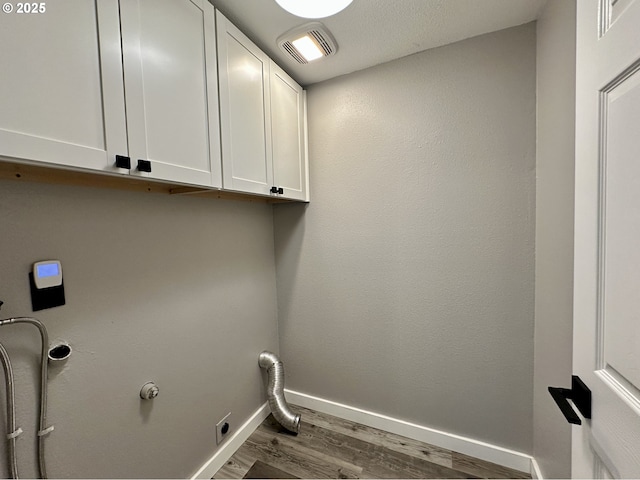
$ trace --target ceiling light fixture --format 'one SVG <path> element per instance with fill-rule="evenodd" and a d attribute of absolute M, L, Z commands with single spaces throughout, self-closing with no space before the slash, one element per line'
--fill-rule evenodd
<path fill-rule="evenodd" d="M 287 54 L 299 64 L 305 64 L 323 57 L 327 57 L 333 55 L 337 52 L 338 46 L 334 38 L 324 25 L 319 22 L 310 22 L 290 30 L 282 35 L 277 39 L 277 43 L 280 49 Z"/>
<path fill-rule="evenodd" d="M 324 18 L 335 14 L 345 9 L 348 5 L 352 3 L 352 0 L 276 0 L 277 3 L 284 9 L 294 15 L 305 18 Z"/>
<path fill-rule="evenodd" d="M 323 53 L 314 41 L 307 35 L 306 35 L 291 42 L 298 52 L 309 62 L 317 59 L 323 57 Z"/>

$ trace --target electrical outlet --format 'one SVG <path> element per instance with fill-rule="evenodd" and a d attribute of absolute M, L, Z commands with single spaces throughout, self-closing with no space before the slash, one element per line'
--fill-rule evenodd
<path fill-rule="evenodd" d="M 231 425 L 230 420 L 231 412 L 230 412 L 222 418 L 216 425 L 216 443 L 219 444 L 227 437 L 231 430 Z"/>

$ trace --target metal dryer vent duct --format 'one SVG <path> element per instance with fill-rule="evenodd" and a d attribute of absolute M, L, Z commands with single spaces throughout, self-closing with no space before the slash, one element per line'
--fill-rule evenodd
<path fill-rule="evenodd" d="M 333 55 L 337 52 L 338 48 L 337 44 L 333 36 L 323 24 L 319 22 L 310 22 L 290 30 L 279 37 L 277 42 L 280 49 L 291 57 L 297 62 L 301 64 L 305 64 L 310 63 L 300 53 L 295 47 L 292 42 L 302 37 L 307 36 L 313 41 L 322 53 L 324 58 Z"/>
<path fill-rule="evenodd" d="M 276 354 L 264 350 L 259 357 L 259 366 L 267 370 L 268 378 L 267 396 L 269 405 L 273 416 L 278 423 L 286 429 L 296 434 L 299 433 L 301 416 L 292 412 L 289 407 L 284 396 L 284 368 L 282 363 Z"/>

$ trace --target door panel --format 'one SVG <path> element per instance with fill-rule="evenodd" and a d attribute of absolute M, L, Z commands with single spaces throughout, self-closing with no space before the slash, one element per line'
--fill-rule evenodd
<path fill-rule="evenodd" d="M 233 169 L 233 174 L 235 178 L 263 183 L 267 183 L 267 170 L 265 158 L 266 147 L 265 130 L 265 124 L 263 74 L 264 65 L 260 58 L 255 56 L 234 38 L 229 38 L 228 49 L 229 102 L 232 107 L 229 117 L 234 155 L 243 161 L 234 162 Z"/>
<path fill-rule="evenodd" d="M 152 171 L 148 176 L 165 180 L 210 186 L 220 186 L 220 175 L 216 168 L 219 163 L 214 23 L 213 8 L 204 0 L 128 0 L 121 3 L 121 13 L 129 143 L 133 166 L 138 159 L 151 160 Z M 141 174 L 133 168 L 132 173 Z"/>
<path fill-rule="evenodd" d="M 640 68 L 603 93 L 603 137 L 601 141 L 604 146 L 601 169 L 603 177 L 602 193 L 601 252 L 604 261 L 602 267 L 602 310 L 601 314 L 602 332 L 600 349 L 603 356 L 599 363 L 599 368 L 604 369 L 621 383 L 627 384 L 640 406 L 639 388 L 640 384 L 640 297 L 640 251 L 637 247 L 640 233 L 640 145 L 640 137 L 631 125 L 640 125 Z"/>
<path fill-rule="evenodd" d="M 220 110 L 222 139 L 223 183 L 225 188 L 235 190 L 268 195 L 273 182 L 270 121 L 269 80 L 269 58 L 219 12 L 217 12 L 217 27 L 219 58 L 220 88 Z"/>
<path fill-rule="evenodd" d="M 304 129 L 304 94 L 302 88 L 273 62 L 271 62 L 271 97 L 274 185 L 283 188 L 284 192 L 283 197 L 301 200 L 306 200 L 306 167 Z"/>
<path fill-rule="evenodd" d="M 620 18 L 621 18 L 626 9 L 637 0 L 601 0 L 601 12 L 602 10 L 601 19 L 602 24 L 601 33 L 603 34 Z"/>
<path fill-rule="evenodd" d="M 47 11 L 39 14 L 0 14 L 0 65 L 3 65 L 0 97 L 0 155 L 23 160 L 33 160 L 75 167 L 103 170 L 110 169 L 116 154 L 127 155 L 126 134 L 117 0 L 105 1 L 68 0 L 46 5 Z"/>
<path fill-rule="evenodd" d="M 584 421 L 582 427 L 574 427 L 572 473 L 575 477 L 616 478 L 640 478 L 640 330 L 640 251 L 637 247 L 640 233 L 640 108 L 640 3 L 634 0 L 577 1 L 576 179 L 574 303 L 574 370 L 593 391 L 592 419 Z"/>

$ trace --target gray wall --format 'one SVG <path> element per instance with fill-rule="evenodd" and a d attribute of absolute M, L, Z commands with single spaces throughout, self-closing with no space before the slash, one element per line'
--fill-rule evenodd
<path fill-rule="evenodd" d="M 568 478 L 571 474 L 571 429 L 547 391 L 547 386 L 569 386 L 571 376 L 572 354 L 573 221 L 574 164 L 575 71 L 575 0 L 548 1 L 537 23 L 537 94 L 538 98 L 537 117 L 536 248 L 535 357 L 534 372 L 534 454 L 545 478 Z"/>
<path fill-rule="evenodd" d="M 266 205 L 73 187 L 4 182 L 0 182 L 0 299 L 5 302 L 0 318 L 31 314 L 27 273 L 33 261 L 58 258 L 63 264 L 67 305 L 34 314 L 46 324 L 52 338 L 69 341 L 74 351 L 66 366 L 51 368 L 49 421 L 56 429 L 46 440 L 49 473 L 52 478 L 78 477 L 89 478 L 178 478 L 190 476 L 215 452 L 215 423 L 230 410 L 236 427 L 265 401 L 263 379 L 256 360 L 261 349 L 278 349 L 272 209 Z M 36 328 L 18 325 L 0 328 L 0 340 L 9 349 L 17 375 L 18 424 L 25 432 L 18 440 L 21 475 L 25 478 L 37 477 L 34 444 L 37 408 L 34 392 L 37 383 L 39 340 Z M 150 379 L 159 383 L 160 395 L 150 403 L 138 399 L 141 386 Z M 7 473 L 5 455 L 0 455 L 0 476 Z M 5 443 L 0 440 L 0 451 L 5 452 Z"/>
<path fill-rule="evenodd" d="M 276 254 L 281 355 L 287 368 L 287 388 L 529 453 L 532 449 L 535 175 L 535 24 L 528 24 L 432 50 L 309 87 L 309 115 L 311 202 L 308 206 L 282 205 L 275 207 Z"/>

